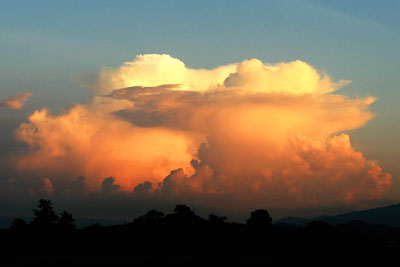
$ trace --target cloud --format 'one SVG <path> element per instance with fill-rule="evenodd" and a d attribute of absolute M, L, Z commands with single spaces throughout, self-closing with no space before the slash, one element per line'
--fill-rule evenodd
<path fill-rule="evenodd" d="M 84 194 L 86 190 L 86 177 L 82 176 L 79 176 L 76 180 L 72 181 L 68 189 L 69 192 L 75 194 Z"/>
<path fill-rule="evenodd" d="M 64 114 L 56 116 L 51 115 L 46 109 L 34 112 L 28 119 L 28 123 L 23 123 L 16 131 L 17 139 L 29 145 L 31 151 L 26 155 L 20 157 L 17 163 L 18 170 L 45 171 L 50 177 L 76 177 L 81 175 L 87 177 L 87 184 L 89 191 L 98 190 L 104 178 L 111 175 L 116 178 L 121 187 L 130 191 L 144 179 L 154 182 L 166 176 L 170 170 L 180 167 L 190 160 L 196 149 L 192 144 L 193 140 L 188 134 L 182 131 L 160 127 L 154 128 L 144 128 L 136 126 L 113 114 L 131 105 L 131 101 L 99 97 L 95 97 L 92 102 L 88 104 L 75 106 Z"/>
<path fill-rule="evenodd" d="M 298 60 L 287 63 L 279 63 L 275 65 L 266 65 L 258 59 L 251 59 L 238 64 L 236 71 L 232 73 L 225 79 L 224 84 L 227 88 L 239 90 L 246 94 L 250 92 L 263 93 L 292 94 L 307 94 L 316 93 L 320 94 L 332 92 L 350 82 L 341 80 L 337 83 L 332 82 L 328 76 L 322 76 L 310 65 L 302 61 Z"/>
<path fill-rule="evenodd" d="M 25 103 L 32 95 L 32 93 L 28 92 L 18 92 L 12 96 L 7 98 L 4 100 L 0 101 L 0 108 L 6 108 L 17 109 L 21 109 Z"/>
<path fill-rule="evenodd" d="M 209 70 L 187 68 L 182 61 L 166 55 L 142 55 L 116 69 L 104 68 L 85 82 L 98 91 L 89 102 L 74 106 L 61 115 L 53 115 L 45 109 L 34 112 L 16 131 L 16 138 L 30 146 L 29 154 L 19 157 L 16 166 L 20 171 L 45 172 L 55 179 L 68 179 L 82 175 L 86 176 L 88 191 L 96 191 L 101 186 L 103 192 L 115 191 L 115 186 L 119 185 L 122 192 L 151 195 L 159 199 L 169 198 L 196 199 L 204 205 L 217 205 L 229 207 L 231 199 L 240 199 L 240 203 L 248 208 L 255 205 L 267 205 L 271 207 L 304 207 L 350 203 L 380 198 L 391 185 L 391 175 L 383 171 L 374 161 L 369 161 L 352 147 L 348 131 L 361 127 L 374 116 L 367 108 L 377 99 L 372 97 L 350 98 L 336 92 L 350 82 L 346 81 L 333 82 L 327 74 L 321 74 L 312 66 L 299 60 L 271 65 L 254 59 Z M 102 178 L 113 175 L 112 181 Z"/>
<path fill-rule="evenodd" d="M 119 184 L 115 184 L 115 179 L 112 177 L 111 177 L 104 179 L 104 180 L 101 187 L 101 192 L 105 194 L 109 194 L 114 192 L 118 190 L 120 188 Z"/>
<path fill-rule="evenodd" d="M 40 189 L 40 190 L 38 191 L 43 192 L 49 195 L 53 195 L 54 191 L 54 187 L 53 184 L 52 184 L 50 179 L 46 177 L 46 178 L 43 179 L 43 185 Z"/>
<path fill-rule="evenodd" d="M 96 75 L 92 73 L 81 76 L 79 80 L 84 87 L 93 88 L 103 92 L 110 92 L 115 89 L 129 87 L 138 85 L 148 87 L 157 86 L 161 84 L 181 84 L 181 90 L 204 91 L 208 90 L 222 83 L 229 74 L 235 71 L 237 64 L 222 66 L 211 70 L 203 69 L 195 69 L 187 68 L 183 62 L 166 54 L 147 54 L 145 55 L 138 55 L 132 62 L 126 62 L 120 67 L 116 69 L 105 67 L 100 70 Z"/>
<path fill-rule="evenodd" d="M 142 194 L 149 193 L 152 191 L 153 187 L 152 183 L 148 181 L 146 181 L 142 183 L 137 185 L 134 189 L 134 193 L 138 194 Z"/>

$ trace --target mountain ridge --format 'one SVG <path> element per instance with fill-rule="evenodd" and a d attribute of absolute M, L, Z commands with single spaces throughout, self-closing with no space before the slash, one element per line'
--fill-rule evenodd
<path fill-rule="evenodd" d="M 324 215 L 311 218 L 294 217 L 290 216 L 284 218 L 277 221 L 276 223 L 282 223 L 295 225 L 300 226 L 305 226 L 309 223 L 313 221 L 323 221 L 329 223 L 333 225 L 346 223 L 357 220 L 362 221 L 369 224 L 378 225 L 378 224 L 385 225 L 392 227 L 400 227 L 400 203 L 391 205 L 364 210 L 358 211 L 353 211 L 345 213 L 329 216 Z"/>

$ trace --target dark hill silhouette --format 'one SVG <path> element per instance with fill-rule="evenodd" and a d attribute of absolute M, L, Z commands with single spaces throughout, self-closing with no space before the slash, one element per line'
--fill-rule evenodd
<path fill-rule="evenodd" d="M 74 222 L 77 228 L 82 228 L 98 223 L 99 225 L 108 226 L 120 224 L 123 224 L 124 220 L 116 220 L 104 218 L 91 218 L 77 217 Z M 12 223 L 15 218 L 15 217 L 0 216 L 0 229 L 7 229 L 11 227 Z M 18 218 L 20 218 L 27 222 L 28 224 L 32 219 L 32 217 L 26 216 L 22 216 Z"/>
<path fill-rule="evenodd" d="M 228 222 L 226 217 L 212 213 L 205 219 L 197 215 L 194 210 L 183 204 L 178 204 L 172 213 L 168 214 L 155 210 L 151 210 L 129 223 L 109 226 L 103 226 L 96 224 L 80 229 L 75 229 L 73 215 L 65 211 L 59 214 L 55 212 L 50 200 L 40 200 L 38 208 L 34 210 L 34 219 L 28 223 L 21 219 L 15 218 L 12 228 L 0 230 L 0 263 L 33 263 L 67 264 L 71 265 L 84 264 L 134 265 L 138 263 L 149 264 L 153 263 L 162 264 L 169 263 L 187 265 L 216 263 L 222 265 L 239 262 L 244 264 L 259 263 L 317 263 L 321 264 L 366 263 L 380 264 L 396 260 L 400 252 L 400 229 L 381 225 L 372 225 L 358 220 L 346 223 L 333 225 L 324 221 L 314 220 L 305 227 L 294 227 L 285 223 L 272 224 L 272 219 L 266 209 L 260 209 L 249 212 L 249 217 L 246 224 Z"/>
<path fill-rule="evenodd" d="M 287 217 L 280 220 L 277 222 L 296 225 L 301 226 L 305 226 L 309 223 L 314 220 L 324 221 L 334 225 L 337 224 L 342 224 L 357 220 L 362 221 L 369 224 L 378 225 L 385 225 L 393 227 L 400 227 L 400 204 L 395 204 L 397 205 L 393 205 L 360 211 L 354 211 L 347 213 L 331 216 L 321 216 L 313 218 Z"/>
<path fill-rule="evenodd" d="M 360 211 L 355 211 L 348 213 L 341 214 L 330 216 L 320 216 L 313 218 L 291 217 L 286 217 L 275 222 L 275 226 L 287 227 L 291 228 L 297 226 L 305 226 L 313 220 L 322 220 L 334 225 L 338 223 L 346 223 L 355 220 L 359 220 L 371 224 L 380 224 L 395 227 L 400 227 L 400 203 L 395 205 L 393 205 Z M 83 228 L 98 223 L 99 225 L 108 226 L 120 224 L 123 224 L 123 220 L 115 220 L 103 218 L 92 218 L 76 217 L 75 222 L 77 228 Z M 5 229 L 10 227 L 15 217 L 0 216 L 0 229 Z M 32 217 L 26 216 L 19 217 L 29 223 L 32 219 Z"/>

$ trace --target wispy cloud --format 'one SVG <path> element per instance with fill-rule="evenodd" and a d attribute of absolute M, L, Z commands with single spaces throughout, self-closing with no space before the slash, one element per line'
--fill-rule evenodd
<path fill-rule="evenodd" d="M 18 92 L 12 96 L 0 101 L 0 108 L 20 109 L 22 108 L 25 103 L 32 95 L 32 93 L 28 92 Z"/>

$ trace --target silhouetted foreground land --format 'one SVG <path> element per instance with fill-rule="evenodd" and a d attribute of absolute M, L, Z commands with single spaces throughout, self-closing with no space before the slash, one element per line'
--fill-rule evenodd
<path fill-rule="evenodd" d="M 211 214 L 207 220 L 196 215 L 191 209 L 184 205 L 177 205 L 173 213 L 165 215 L 161 212 L 153 210 L 127 224 L 105 227 L 94 225 L 81 229 L 75 229 L 72 215 L 67 212 L 58 215 L 54 213 L 50 201 L 41 200 L 38 209 L 34 211 L 34 219 L 28 224 L 19 219 L 15 219 L 12 228 L 0 231 L 1 245 L 2 243 L 0 262 L 67 264 L 108 263 L 115 265 L 121 263 L 159 263 L 170 262 L 186 264 L 198 263 L 203 264 L 240 262 L 245 263 L 259 262 L 266 263 L 287 263 L 298 262 L 313 263 L 374 262 L 379 263 L 392 261 L 397 262 L 400 256 L 400 229 L 379 225 L 371 225 L 358 221 L 333 226 L 323 222 L 313 221 L 305 227 L 301 227 L 285 224 L 272 224 L 272 219 L 266 210 L 259 210 L 252 212 L 246 224 L 227 223 L 226 218 Z"/>

